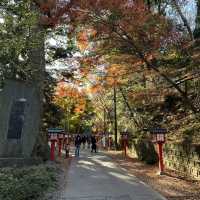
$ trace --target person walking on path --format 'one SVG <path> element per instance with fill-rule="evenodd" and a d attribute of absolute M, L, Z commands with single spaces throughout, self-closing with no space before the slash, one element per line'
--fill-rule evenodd
<path fill-rule="evenodd" d="M 79 157 L 80 153 L 81 139 L 80 135 L 78 134 L 75 139 L 75 156 L 78 157 Z"/>
<path fill-rule="evenodd" d="M 65 141 L 64 143 L 65 157 L 65 158 L 69 158 L 70 147 L 70 143 L 67 142 L 69 141 Z"/>
<path fill-rule="evenodd" d="M 83 149 L 85 149 L 86 139 L 87 138 L 83 135 L 82 137 Z"/>
<path fill-rule="evenodd" d="M 92 147 L 91 151 L 93 154 L 93 150 L 96 154 L 97 153 L 97 149 L 96 140 L 95 136 L 92 136 L 91 139 Z"/>
<path fill-rule="evenodd" d="M 86 137 L 87 144 L 87 148 L 90 149 L 90 145 L 91 141 L 90 143 L 91 140 L 89 136 Z"/>

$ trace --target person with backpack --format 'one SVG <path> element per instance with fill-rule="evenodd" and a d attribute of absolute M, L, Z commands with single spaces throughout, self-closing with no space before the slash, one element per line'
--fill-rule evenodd
<path fill-rule="evenodd" d="M 91 139 L 88 135 L 86 139 L 87 143 L 87 148 L 90 149 L 90 147 Z"/>

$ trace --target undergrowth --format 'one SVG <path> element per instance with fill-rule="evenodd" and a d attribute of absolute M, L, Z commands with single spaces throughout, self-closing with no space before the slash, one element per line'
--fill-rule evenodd
<path fill-rule="evenodd" d="M 46 191 L 52 188 L 52 189 L 56 187 L 56 169 L 50 166 L 42 165 L 37 166 L 24 168 L 6 168 L 0 169 L 0 200 L 35 200 L 41 198 L 42 194 L 43 196 L 45 192 Z"/>

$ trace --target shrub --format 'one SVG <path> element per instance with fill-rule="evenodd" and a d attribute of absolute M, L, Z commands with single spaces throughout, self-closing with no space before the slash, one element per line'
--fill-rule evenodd
<path fill-rule="evenodd" d="M 134 141 L 134 147 L 135 149 L 139 160 L 143 161 L 148 164 L 154 164 L 158 162 L 158 156 L 155 150 L 154 146 L 151 141 L 146 140 L 142 139 L 138 139 Z"/>
<path fill-rule="evenodd" d="M 45 166 L 40 165 L 40 166 L 31 167 L 18 169 L 14 168 L 9 168 L 1 169 L 0 172 L 0 199 L 5 200 L 33 200 L 37 199 L 43 195 L 45 191 L 56 186 L 56 171 L 53 167 Z"/>

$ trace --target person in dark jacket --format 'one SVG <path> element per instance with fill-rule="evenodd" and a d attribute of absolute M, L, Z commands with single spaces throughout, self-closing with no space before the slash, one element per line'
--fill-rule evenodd
<path fill-rule="evenodd" d="M 83 149 L 85 149 L 86 139 L 86 138 L 83 134 L 82 139 Z"/>
<path fill-rule="evenodd" d="M 91 139 L 92 146 L 90 147 L 92 147 L 91 151 L 93 154 L 93 150 L 96 154 L 97 153 L 97 149 L 96 140 L 95 136 L 92 136 Z"/>
<path fill-rule="evenodd" d="M 91 139 L 88 135 L 86 139 L 87 141 L 87 148 L 90 149 L 90 147 Z"/>
<path fill-rule="evenodd" d="M 75 139 L 75 156 L 78 157 L 79 157 L 80 153 L 81 139 L 80 135 L 78 134 Z"/>

